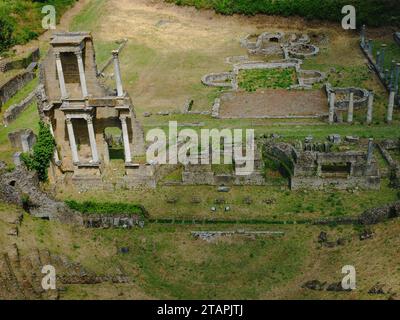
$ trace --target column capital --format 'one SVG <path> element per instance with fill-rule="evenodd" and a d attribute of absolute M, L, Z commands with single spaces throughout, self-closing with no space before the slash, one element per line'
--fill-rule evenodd
<path fill-rule="evenodd" d="M 114 58 L 118 58 L 119 54 L 119 51 L 118 50 L 114 50 L 112 51 L 112 55 Z"/>
<path fill-rule="evenodd" d="M 126 123 L 127 116 L 122 116 L 121 115 L 120 120 L 122 123 Z"/>
<path fill-rule="evenodd" d="M 75 54 L 78 58 L 82 58 L 82 50 L 78 50 L 80 51 L 76 51 Z"/>
<path fill-rule="evenodd" d="M 70 117 L 66 117 L 66 119 L 65 119 L 67 124 L 71 124 L 72 122 L 71 123 L 71 118 Z"/>
<path fill-rule="evenodd" d="M 54 54 L 56 59 L 58 59 L 56 60 L 60 59 L 60 53 L 59 52 L 55 52 Z"/>
<path fill-rule="evenodd" d="M 84 117 L 88 124 L 92 124 L 93 122 L 93 116 L 91 115 L 85 115 Z"/>

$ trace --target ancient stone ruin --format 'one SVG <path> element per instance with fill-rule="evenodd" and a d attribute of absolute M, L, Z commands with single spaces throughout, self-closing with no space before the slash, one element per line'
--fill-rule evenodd
<path fill-rule="evenodd" d="M 121 76 L 118 53 L 114 51 L 113 56 L 116 90 L 111 90 L 102 84 L 97 68 L 92 37 L 90 33 L 82 32 L 73 33 L 54 33 L 50 43 L 51 47 L 41 66 L 40 73 L 41 86 L 38 91 L 39 111 L 42 120 L 49 124 L 55 138 L 57 146 L 54 156 L 55 167 L 53 171 L 55 180 L 63 176 L 68 172 L 75 184 L 93 186 L 102 184 L 102 173 L 110 163 L 109 147 L 105 133 L 106 128 L 120 128 L 122 136 L 126 174 L 124 184 L 136 184 L 142 175 L 146 176 L 148 170 L 134 161 L 135 157 L 143 155 L 145 150 L 143 131 L 136 118 L 134 106 L 128 94 L 124 91 Z"/>
<path fill-rule="evenodd" d="M 303 189 L 322 189 L 326 187 L 332 187 L 338 189 L 350 189 L 354 188 L 373 189 L 379 189 L 381 177 L 378 166 L 373 154 L 374 143 L 370 138 L 367 152 L 361 151 L 332 151 L 330 144 L 326 143 L 322 144 L 318 144 L 310 142 L 297 148 L 290 144 L 281 142 L 267 144 L 265 152 L 267 156 L 281 163 L 282 166 L 290 176 L 290 186 L 292 190 Z"/>

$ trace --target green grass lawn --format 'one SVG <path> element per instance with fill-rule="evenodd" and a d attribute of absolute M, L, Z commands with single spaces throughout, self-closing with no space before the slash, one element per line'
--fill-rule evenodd
<path fill-rule="evenodd" d="M 232 187 L 231 191 L 227 193 L 217 192 L 217 187 L 207 186 L 159 186 L 155 189 L 145 190 L 118 190 L 118 192 L 111 193 L 104 191 L 91 191 L 79 193 L 68 188 L 59 188 L 58 199 L 73 199 L 77 201 L 102 201 L 106 199 L 112 202 L 119 202 L 138 203 L 144 205 L 151 218 L 156 219 L 165 218 L 190 219 L 248 220 L 253 219 L 273 221 L 316 219 L 323 217 L 356 216 L 368 209 L 398 200 L 397 191 L 388 187 L 388 181 L 383 179 L 381 190 L 360 190 L 355 193 L 327 189 L 323 191 L 290 191 L 286 185 L 274 186 L 264 186 L 260 187 L 254 186 Z M 172 197 L 176 199 L 176 203 L 169 203 L 168 199 Z M 223 211 L 227 205 L 232 209 L 228 212 Z M 211 207 L 217 207 L 217 212 L 211 212 Z M 193 198 L 199 199 L 200 203 L 193 203 Z M 224 203 L 218 204 L 222 198 Z M 251 203 L 246 202 L 250 197 Z M 178 177 L 174 178 L 178 181 Z"/>
<path fill-rule="evenodd" d="M 279 68 L 277 69 L 266 69 L 244 70 L 240 71 L 238 78 L 239 87 L 249 92 L 253 92 L 260 88 L 271 88 L 275 89 L 280 88 L 288 89 L 292 85 L 296 84 L 296 73 L 293 68 L 289 68 L 283 69 Z"/>
<path fill-rule="evenodd" d="M 11 105 L 16 104 L 20 102 L 25 98 L 38 86 L 39 81 L 37 77 L 28 83 L 11 98 L 1 107 L 1 111 L 0 115 L 10 107 Z"/>
<path fill-rule="evenodd" d="M 116 241 L 118 246 L 128 246 L 133 249 L 127 255 L 119 255 L 116 259 L 128 270 L 132 270 L 133 265 L 137 271 L 136 283 L 148 293 L 159 298 L 184 299 L 253 299 L 260 298 L 263 292 L 269 291 L 273 287 L 289 281 L 295 277 L 302 266 L 307 251 L 304 247 L 305 239 L 304 235 L 291 233 L 283 239 L 270 237 L 258 237 L 254 239 L 238 236 L 223 238 L 213 243 L 195 239 L 190 235 L 190 230 L 198 230 L 198 227 L 185 227 L 149 225 L 141 232 L 126 232 L 119 230 L 95 231 L 96 237 L 100 242 L 107 242 Z M 225 226 L 221 229 L 232 230 L 232 226 Z M 233 230 L 241 227 L 234 225 Z"/>
<path fill-rule="evenodd" d="M 7 127 L 0 127 L 0 160 L 10 163 L 12 162 L 12 155 L 16 150 L 12 149 L 10 144 L 8 140 L 8 133 L 20 129 L 32 129 L 36 133 L 38 132 L 39 124 L 38 126 L 39 120 L 39 116 L 37 110 L 36 103 L 33 103 L 14 121 Z"/>

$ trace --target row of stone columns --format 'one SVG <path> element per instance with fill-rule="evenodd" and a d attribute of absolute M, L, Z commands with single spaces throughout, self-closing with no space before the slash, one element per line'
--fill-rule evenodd
<path fill-rule="evenodd" d="M 69 97 L 66 86 L 65 81 L 61 58 L 60 53 L 55 53 L 56 65 L 56 66 L 59 82 L 61 94 L 61 99 L 66 99 Z M 84 65 L 82 55 L 82 51 L 76 51 L 75 54 L 77 58 L 79 74 L 82 93 L 83 98 L 86 98 L 88 96 L 88 92 L 86 80 L 85 73 Z"/>
<path fill-rule="evenodd" d="M 87 115 L 83 117 L 87 122 L 88 131 L 91 150 L 92 156 L 92 162 L 94 163 L 98 163 L 99 159 L 97 149 L 97 144 L 96 142 L 94 129 L 92 120 L 92 116 L 88 115 Z M 66 120 L 69 139 L 71 149 L 72 157 L 74 163 L 78 163 L 80 162 L 78 152 L 72 121 L 72 118 L 68 117 L 67 116 Z"/>
<path fill-rule="evenodd" d="M 93 163 L 99 163 L 99 159 L 95 134 L 92 116 L 88 115 L 81 117 L 86 120 L 87 124 L 88 131 Z M 73 162 L 76 164 L 80 162 L 75 136 L 74 130 L 72 122 L 72 118 L 67 116 L 66 120 L 69 139 L 72 156 Z M 123 141 L 124 145 L 125 161 L 127 163 L 131 163 L 132 161 L 130 146 L 128 129 L 126 119 L 126 117 L 120 117 L 121 124 L 122 128 Z"/>
<path fill-rule="evenodd" d="M 68 94 L 65 82 L 64 74 L 62 64 L 60 53 L 55 53 L 56 66 L 61 94 L 61 99 L 68 99 Z M 84 64 L 82 56 L 82 51 L 76 51 L 75 54 L 77 58 L 79 74 L 81 86 L 82 94 L 83 98 L 88 98 L 88 91 L 86 79 L 85 72 Z M 117 93 L 118 97 L 123 97 L 124 95 L 122 80 L 120 69 L 119 58 L 119 53 L 116 49 L 112 53 L 113 57 L 115 78 L 116 79 Z"/>
<path fill-rule="evenodd" d="M 393 119 L 393 114 L 395 102 L 395 91 L 391 91 L 389 97 L 388 107 L 386 117 L 386 122 L 391 123 Z M 374 95 L 371 91 L 368 98 L 367 110 L 366 123 L 371 125 L 373 117 L 373 111 Z M 347 123 L 352 123 L 354 115 L 354 94 L 355 93 L 351 92 L 349 98 L 349 104 L 347 118 Z M 329 123 L 334 123 L 335 103 L 335 93 L 330 93 L 329 106 Z"/>

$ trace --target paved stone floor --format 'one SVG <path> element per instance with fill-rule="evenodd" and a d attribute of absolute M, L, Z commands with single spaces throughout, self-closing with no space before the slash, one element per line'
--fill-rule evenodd
<path fill-rule="evenodd" d="M 223 118 L 275 118 L 298 117 L 312 117 L 324 115 L 328 114 L 328 107 L 326 95 L 322 90 L 297 90 L 275 89 L 267 89 L 254 92 L 234 92 L 226 93 L 221 96 L 220 117 Z"/>

